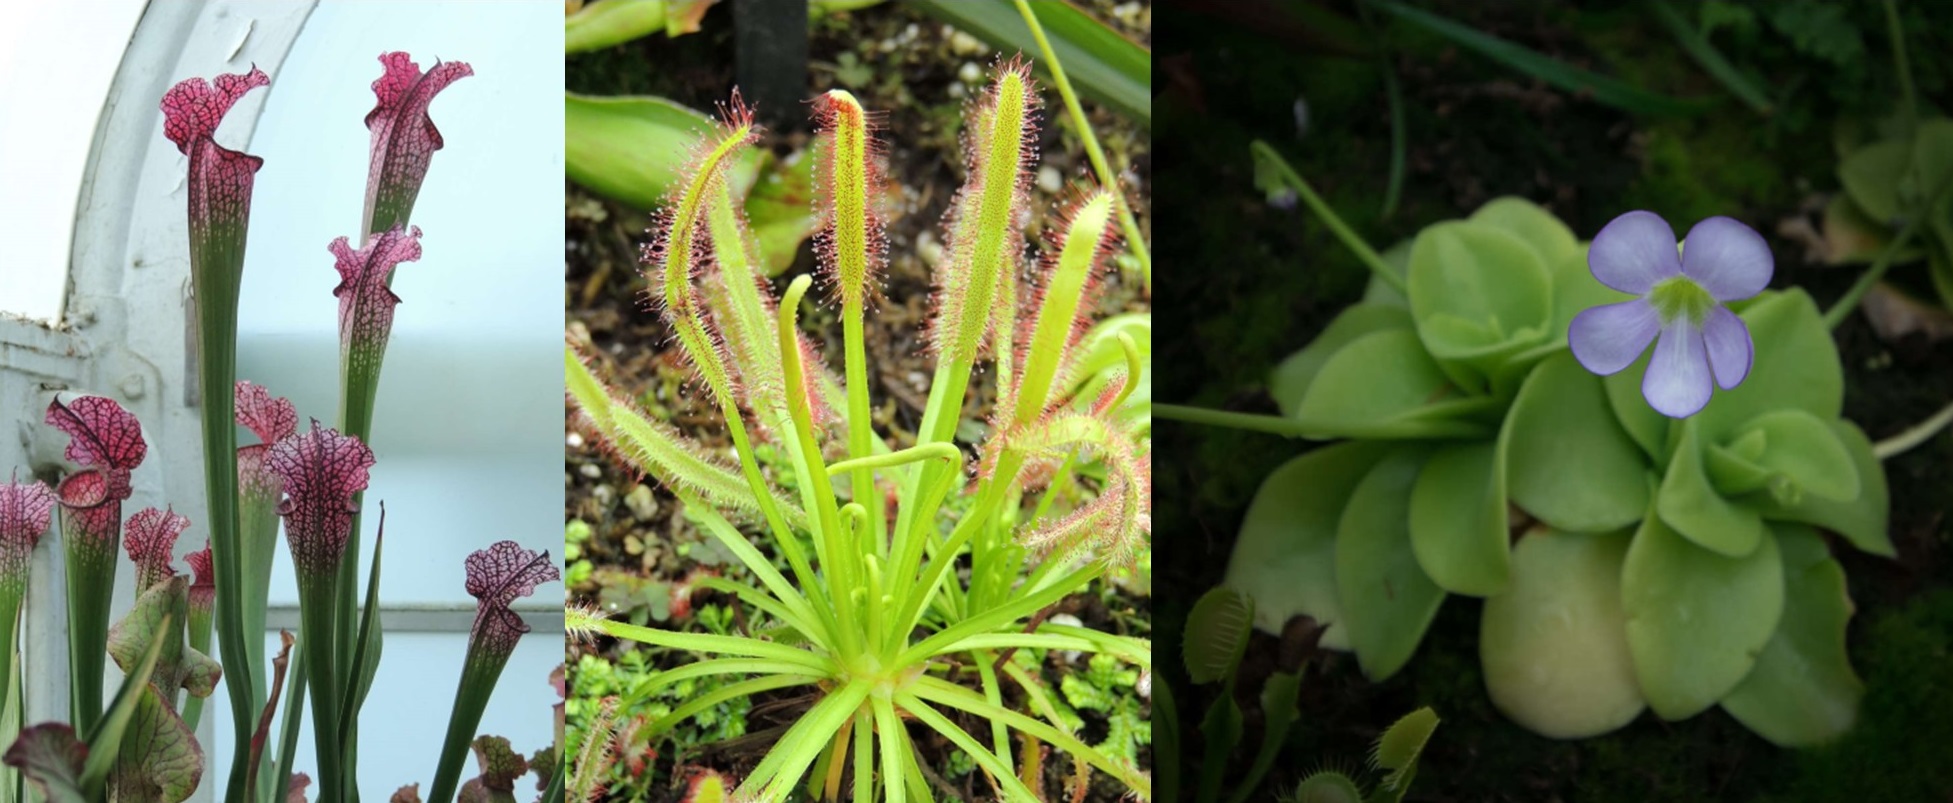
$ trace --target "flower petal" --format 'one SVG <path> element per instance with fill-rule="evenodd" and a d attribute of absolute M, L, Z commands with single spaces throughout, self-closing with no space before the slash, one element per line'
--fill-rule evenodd
<path fill-rule="evenodd" d="M 1749 298 L 1766 288 L 1774 271 L 1774 260 L 1768 245 L 1758 233 L 1747 225 L 1728 217 L 1716 216 L 1699 221 L 1688 233 L 1682 257 L 1682 271 L 1705 289 L 1718 301 L 1726 302 Z"/>
<path fill-rule="evenodd" d="M 1645 373 L 1642 388 L 1644 397 L 1654 409 L 1671 418 L 1685 418 L 1699 412 L 1707 403 L 1712 393 L 1711 374 L 1702 333 L 1683 315 L 1663 327 L 1652 358 Z"/>
<path fill-rule="evenodd" d="M 1652 306 L 1643 299 L 1634 300 L 1590 308 L 1578 313 L 1571 322 L 1567 337 L 1573 354 L 1588 371 L 1604 376 L 1619 372 L 1639 358 L 1659 331 L 1659 318 Z"/>
<path fill-rule="evenodd" d="M 1726 308 L 1717 305 L 1704 323 L 1703 334 L 1707 356 L 1717 383 L 1724 390 L 1734 389 L 1745 379 L 1753 363 L 1754 346 L 1746 326 L 1738 316 Z"/>
<path fill-rule="evenodd" d="M 1623 214 L 1606 225 L 1593 239 L 1588 256 L 1590 270 L 1601 283 L 1620 291 L 1639 295 L 1648 292 L 1656 282 L 1679 274 L 1681 269 L 1672 228 L 1660 217 L 1650 212 L 1638 210 Z"/>

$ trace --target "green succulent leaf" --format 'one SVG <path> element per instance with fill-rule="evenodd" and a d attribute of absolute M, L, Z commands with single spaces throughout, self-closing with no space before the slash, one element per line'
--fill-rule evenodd
<path fill-rule="evenodd" d="M 1471 222 L 1497 228 L 1515 236 L 1534 251 L 1543 265 L 1553 265 L 1580 247 L 1572 231 L 1554 215 L 1531 201 L 1519 197 L 1507 196 L 1494 199 L 1484 204 L 1467 219 Z"/>
<path fill-rule="evenodd" d="M 1646 516 L 1628 551 L 1622 575 L 1622 598 L 1627 619 L 1627 637 L 1641 690 L 1656 713 L 1669 721 L 1693 716 L 1720 700 L 1749 674 L 1777 626 L 1784 609 L 1782 566 L 1776 538 L 1764 538 L 1749 555 L 1736 559 L 1704 549 L 1673 531 L 1657 515 Z"/>
<path fill-rule="evenodd" d="M 1348 442 L 1317 449 L 1283 464 L 1266 478 L 1248 507 L 1222 584 L 1252 598 L 1256 628 L 1279 635 L 1289 618 L 1306 615 L 1325 627 L 1318 644 L 1326 648 L 1346 650 L 1352 648 L 1338 591 L 1336 564 L 1338 527 L 1352 491 L 1389 450 L 1380 443 Z"/>
<path fill-rule="evenodd" d="M 1537 527 L 1514 546 L 1511 586 L 1505 593 L 1487 598 L 1481 619 L 1480 654 L 1487 692 L 1500 712 L 1525 728 L 1549 738 L 1574 739 L 1608 733 L 1631 722 L 1646 707 L 1630 653 L 1622 597 L 1622 569 L 1630 544 L 1629 532 L 1597 534 L 1563 533 Z"/>
<path fill-rule="evenodd" d="M 1406 310 L 1410 310 L 1410 303 L 1403 293 L 1373 274 L 1370 279 L 1360 303 L 1394 307 Z M 1415 238 L 1398 241 L 1379 255 L 1384 265 L 1401 278 L 1408 279 L 1410 259 Z"/>
<path fill-rule="evenodd" d="M 1650 357 L 1645 353 L 1624 371 L 1602 378 L 1609 405 L 1622 428 L 1658 468 L 1664 468 L 1669 458 L 1668 445 L 1669 431 L 1674 422 L 1651 407 L 1642 394 L 1641 385 Z"/>
<path fill-rule="evenodd" d="M 1551 356 L 1531 372 L 1514 401 L 1501 434 L 1505 452 L 1506 490 L 1512 501 L 1536 518 L 1560 530 L 1572 532 L 1606 532 L 1630 526 L 1648 509 L 1648 460 L 1610 410 L 1602 380 L 1581 367 L 1568 351 Z"/>
<path fill-rule="evenodd" d="M 1254 617 L 1253 600 L 1237 591 L 1223 587 L 1214 587 L 1202 596 L 1189 614 L 1185 629 L 1184 659 L 1189 678 L 1196 684 L 1212 683 L 1231 677 L 1245 650 Z"/>
<path fill-rule="evenodd" d="M 1424 465 L 1417 478 L 1409 502 L 1409 531 L 1414 555 L 1426 575 L 1441 588 L 1449 592 L 1481 597 L 1499 593 L 1506 587 L 1509 574 L 1509 537 L 1507 517 L 1505 452 L 1497 442 L 1488 441 L 1454 443 L 1439 448 Z"/>
<path fill-rule="evenodd" d="M 1416 238 L 1410 259 L 1409 282 L 1411 307 L 1420 339 L 1455 383 L 1473 393 L 1487 390 L 1487 378 L 1512 356 L 1546 340 L 1551 319 L 1552 290 L 1547 270 L 1531 244 L 1497 226 L 1450 220 L 1427 227 Z"/>
<path fill-rule="evenodd" d="M 1834 420 L 1827 423 L 1850 456 L 1852 465 L 1860 480 L 1860 491 L 1856 498 L 1846 501 L 1835 501 L 1808 494 L 1795 504 L 1786 504 L 1767 493 L 1753 494 L 1745 500 L 1757 508 L 1765 518 L 1807 523 L 1835 531 L 1862 551 L 1887 557 L 1897 555 L 1888 531 L 1890 506 L 1889 491 L 1883 465 L 1874 452 L 1870 440 L 1856 425 L 1846 421 Z"/>
<path fill-rule="evenodd" d="M 1761 516 L 1752 506 L 1737 504 L 1724 497 L 1711 482 L 1703 448 L 1704 439 L 1700 418 L 1690 418 L 1683 422 L 1680 440 L 1657 495 L 1656 510 L 1666 525 L 1700 546 L 1731 557 L 1746 556 L 1755 551 L 1759 542 L 1766 540 Z"/>
<path fill-rule="evenodd" d="M 1407 444 L 1380 461 L 1348 496 L 1348 505 L 1339 522 L 1335 547 L 1336 586 L 1351 644 L 1367 677 L 1376 682 L 1390 677 L 1408 661 L 1446 595 L 1423 571 L 1413 550 L 1406 511 L 1419 472 L 1429 456 L 1428 448 Z"/>
<path fill-rule="evenodd" d="M 1416 333 L 1406 329 L 1384 329 L 1360 336 L 1327 359 L 1293 414 L 1331 432 L 1353 435 L 1387 427 L 1449 392 L 1445 373 L 1425 350 Z"/>
<path fill-rule="evenodd" d="M 1757 345 L 1753 367 L 1744 382 L 1734 390 L 1720 391 L 1708 406 L 1690 420 L 1699 422 L 1704 444 L 1726 442 L 1736 430 L 1762 413 L 1790 409 L 1804 410 L 1822 421 L 1837 420 L 1843 408 L 1843 376 L 1836 345 L 1815 303 L 1801 288 L 1766 294 L 1739 314 Z M 1642 370 L 1638 367 L 1629 370 L 1638 386 Z"/>
<path fill-rule="evenodd" d="M 1350 306 L 1341 312 L 1316 339 L 1278 364 L 1269 378 L 1269 391 L 1286 417 L 1295 415 L 1316 378 L 1330 359 L 1351 343 L 1364 336 L 1378 331 L 1393 330 L 1411 331 L 1413 325 L 1407 309 L 1371 302 L 1365 302 Z"/>
<path fill-rule="evenodd" d="M 1861 496 L 1860 480 L 1849 451 L 1829 423 L 1799 409 L 1773 411 L 1759 416 L 1743 426 L 1729 448 L 1711 445 L 1708 452 L 1710 476 L 1719 491 L 1730 497 L 1762 489 L 1783 504 L 1797 504 L 1806 493 L 1834 501 L 1851 501 Z M 1760 443 L 1761 451 L 1747 455 Z"/>
<path fill-rule="evenodd" d="M 1785 592 L 1783 619 L 1758 658 L 1754 669 L 1721 703 L 1724 709 L 1755 732 L 1781 747 L 1806 747 L 1828 742 L 1851 728 L 1865 688 L 1851 668 L 1846 649 L 1846 627 L 1853 610 L 1842 567 L 1832 559 L 1821 537 L 1805 526 L 1779 525 L 1772 527 L 1782 552 Z"/>

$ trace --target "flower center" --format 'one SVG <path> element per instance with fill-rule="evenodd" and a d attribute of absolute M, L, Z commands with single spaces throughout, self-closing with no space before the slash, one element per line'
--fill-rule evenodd
<path fill-rule="evenodd" d="M 1693 324 L 1699 327 L 1717 303 L 1705 289 L 1686 276 L 1675 276 L 1656 283 L 1647 294 L 1646 299 L 1655 310 L 1664 326 L 1684 316 Z"/>

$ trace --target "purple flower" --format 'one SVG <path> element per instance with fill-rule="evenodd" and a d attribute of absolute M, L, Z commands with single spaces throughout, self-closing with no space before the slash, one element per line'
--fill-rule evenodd
<path fill-rule="evenodd" d="M 1641 296 L 1635 300 L 1586 309 L 1573 318 L 1567 338 L 1573 354 L 1586 369 L 1603 376 L 1617 373 L 1635 361 L 1660 334 L 1642 382 L 1643 395 L 1654 409 L 1672 418 L 1684 418 L 1702 410 L 1712 395 L 1711 378 L 1726 391 L 1741 384 L 1752 364 L 1755 349 L 1744 322 L 1723 304 L 1755 296 L 1766 287 L 1773 273 L 1773 256 L 1759 233 L 1732 218 L 1719 216 L 1705 219 L 1690 229 L 1679 258 L 1673 231 L 1661 217 L 1646 211 L 1633 211 L 1615 218 L 1594 237 L 1587 260 L 1594 277 L 1607 287 Z"/>

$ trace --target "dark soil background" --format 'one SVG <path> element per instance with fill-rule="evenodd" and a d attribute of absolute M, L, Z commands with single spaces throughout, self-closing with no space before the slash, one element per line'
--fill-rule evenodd
<path fill-rule="evenodd" d="M 1893 113 L 1899 94 L 1882 8 L 1874 3 L 1739 2 L 1675 4 L 1692 23 L 1714 14 L 1732 18 L 1710 40 L 1778 102 L 1767 119 L 1746 108 L 1691 61 L 1642 5 L 1527 1 L 1507 3 L 1415 2 L 1419 6 L 1554 57 L 1671 97 L 1711 100 L 1715 108 L 1694 117 L 1640 118 L 1554 88 L 1435 37 L 1344 0 L 1207 4 L 1178 0 L 1164 5 L 1155 89 L 1163 203 L 1173 221 L 1159 241 L 1163 296 L 1160 368 L 1166 401 L 1273 414 L 1264 385 L 1269 370 L 1360 296 L 1368 274 L 1310 213 L 1273 208 L 1254 187 L 1248 143 L 1269 140 L 1365 239 L 1379 249 L 1504 194 L 1524 196 L 1555 212 L 1585 240 L 1620 212 L 1649 208 L 1679 227 L 1715 213 L 1738 217 L 1769 237 L 1778 260 L 1774 287 L 1802 286 L 1826 306 L 1856 278 L 1858 268 L 1817 265 L 1789 233 L 1837 187 L 1835 136 Z M 1887 463 L 1896 561 L 1837 548 L 1857 609 L 1848 633 L 1853 664 L 1868 688 L 1857 727 L 1838 744 L 1807 751 L 1779 750 L 1717 709 L 1679 723 L 1648 714 L 1618 733 L 1573 743 L 1541 739 L 1503 720 L 1485 697 L 1476 654 L 1479 601 L 1452 595 L 1406 670 L 1378 685 L 1365 680 L 1349 654 L 1320 654 L 1304 681 L 1300 716 L 1264 792 L 1269 800 L 1318 766 L 1362 767 L 1375 737 L 1400 715 L 1430 704 L 1441 718 L 1407 799 L 1424 801 L 1949 800 L 1953 788 L 1953 582 L 1946 515 L 1953 500 L 1953 436 L 1944 433 Z M 1194 732 L 1215 690 L 1188 686 L 1177 649 L 1191 602 L 1221 580 L 1240 519 L 1262 478 L 1311 444 L 1169 421 L 1159 428 L 1158 515 L 1170 552 L 1154 601 L 1162 676 L 1176 685 L 1183 729 Z M 1846 415 L 1876 440 L 1895 435 L 1953 401 L 1953 346 L 1915 334 L 1886 343 L 1857 315 L 1836 332 L 1847 377 Z M 1923 109 L 1949 108 L 1953 4 L 1900 4 Z M 1402 203 L 1392 217 L 1380 216 L 1392 151 L 1383 69 L 1401 80 L 1408 141 Z M 1248 713 L 1239 770 L 1259 742 L 1258 677 L 1272 662 L 1277 640 L 1259 635 L 1246 661 L 1240 703 Z M 1888 278 L 1930 299 L 1922 266 L 1900 266 Z M 1334 34 L 1304 12 L 1327 10 L 1347 20 L 1358 37 Z M 1390 44 L 1387 56 L 1368 46 L 1380 31 Z M 1198 736 L 1186 738 L 1187 761 L 1201 754 Z"/>
<path fill-rule="evenodd" d="M 964 178 L 960 135 L 964 100 L 984 87 L 996 54 L 898 2 L 816 18 L 812 24 L 808 96 L 845 83 L 871 112 L 881 111 L 887 179 L 900 193 L 887 226 L 889 263 L 868 314 L 866 339 L 877 427 L 897 449 L 912 444 L 934 366 L 923 339 L 932 307 L 931 261 L 943 246 L 942 214 Z M 692 382 L 669 330 L 646 300 L 636 257 L 650 220 L 647 210 L 630 209 L 571 184 L 566 187 L 566 310 L 571 338 L 594 343 L 600 353 L 593 368 L 693 438 L 731 450 L 719 410 Z M 574 430 L 566 430 L 565 517 L 593 525 L 584 555 L 598 566 L 593 581 L 571 591 L 582 600 L 595 600 L 608 581 L 676 583 L 711 559 L 711 549 L 666 490 L 621 468 Z M 670 40 L 660 35 L 568 59 L 568 91 L 593 95 L 658 95 L 704 111 L 725 100 L 735 82 L 731 14 L 723 7 L 707 12 L 702 31 Z M 747 736 L 686 757 L 686 762 L 743 775 L 813 698 L 805 693 L 756 696 Z M 1127 166 L 1127 197 L 1149 230 L 1150 137 L 1137 125 L 1086 100 L 1085 108 L 1110 164 Z M 1039 81 L 1043 110 L 1039 139 L 1040 165 L 1053 168 L 1066 184 L 1090 175 L 1090 166 L 1054 89 Z M 1144 585 L 1123 584 L 1101 596 L 1078 595 L 1066 606 L 1089 625 L 1142 637 L 1151 630 Z M 1151 308 L 1136 273 L 1107 277 L 1096 298 L 1098 318 Z M 842 365 L 839 312 L 816 283 L 822 305 L 801 317 L 835 373 Z M 1080 4 L 1136 42 L 1150 44 L 1150 3 L 1114 13 L 1112 1 Z M 1038 243 L 1064 196 L 1033 188 L 1030 243 Z M 768 132 L 761 145 L 782 156 L 809 145 L 809 122 Z M 920 728 L 910 731 L 938 768 L 954 748 Z M 797 262 L 774 283 L 776 298 L 792 277 L 815 269 L 810 243 L 802 245 Z M 980 372 L 965 410 L 987 410 L 995 378 Z M 965 800 L 984 800 L 989 791 L 973 773 L 937 788 L 957 787 Z M 570 647 L 572 667 L 581 653 L 616 657 L 629 647 L 607 641 Z M 1090 800 L 1116 801 L 1123 791 L 1101 777 Z M 1069 763 L 1053 760 L 1046 765 L 1059 778 Z M 671 773 L 669 758 L 647 771 Z M 658 785 L 677 800 L 675 781 Z M 659 662 L 679 664 L 685 656 L 669 655 Z M 972 68 L 983 69 L 980 80 L 968 81 Z"/>

